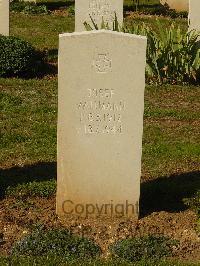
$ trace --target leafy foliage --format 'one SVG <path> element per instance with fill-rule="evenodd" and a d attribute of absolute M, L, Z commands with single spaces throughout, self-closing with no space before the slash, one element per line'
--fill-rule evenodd
<path fill-rule="evenodd" d="M 169 238 L 162 236 L 155 236 L 151 235 L 153 236 L 148 236 L 139 238 L 129 239 L 125 239 L 117 242 L 110 247 L 111 252 L 114 256 L 125 259 L 126 260 L 132 262 L 144 260 L 149 259 L 160 259 L 163 257 L 171 255 L 173 246 L 177 245 L 177 241 L 170 240 Z"/>
<path fill-rule="evenodd" d="M 18 0 L 13 0 L 12 2 L 11 0 L 10 7 L 10 11 L 17 12 L 22 12 L 27 5 L 34 5 L 34 2 L 32 3 L 27 2 Z"/>
<path fill-rule="evenodd" d="M 37 5 L 36 3 L 32 2 L 26 2 L 17 0 L 13 0 L 11 4 L 11 11 L 24 13 L 25 14 L 33 15 L 44 14 L 48 14 L 49 12 L 46 6 L 47 5 Z"/>
<path fill-rule="evenodd" d="M 192 82 L 197 84 L 200 80 L 200 46 L 198 41 L 200 37 L 199 33 L 195 31 L 191 31 L 185 33 L 181 31 L 180 27 L 175 27 L 173 23 L 169 29 L 164 29 L 157 20 L 158 33 L 155 32 L 149 27 L 144 24 L 127 26 L 126 25 L 120 26 L 116 16 L 112 28 L 113 31 L 120 31 L 125 33 L 141 35 L 147 36 L 148 43 L 147 48 L 147 66 L 146 68 L 147 80 L 149 83 L 154 82 L 161 84 L 161 83 L 180 84 Z M 90 30 L 95 29 L 95 30 L 104 29 L 110 30 L 108 23 L 106 25 L 103 20 L 100 28 L 91 17 L 92 26 L 86 22 L 84 23 L 86 30 Z"/>
<path fill-rule="evenodd" d="M 12 255 L 17 255 L 15 256 L 22 255 L 35 256 L 54 255 L 58 255 L 63 257 L 67 260 L 72 260 L 80 258 L 94 258 L 99 256 L 101 252 L 100 247 L 88 239 L 73 235 L 68 231 L 64 229 L 52 229 L 50 230 L 38 229 L 34 231 L 33 230 L 32 234 L 26 236 L 14 245 L 12 251 Z"/>
<path fill-rule="evenodd" d="M 163 31 L 158 22 L 159 32 L 160 32 L 159 36 L 155 33 L 148 32 L 147 36 L 148 40 L 147 55 L 147 74 L 150 79 L 154 79 L 156 77 L 159 83 L 165 82 L 173 84 L 186 82 L 191 81 L 196 81 L 200 79 L 200 49 L 197 43 L 198 39 L 200 35 L 193 31 L 185 33 L 181 32 L 180 28 L 175 28 L 173 23 L 170 28 Z"/>
<path fill-rule="evenodd" d="M 75 14 L 75 9 L 74 5 L 70 5 L 72 6 L 69 6 L 68 11 L 68 13 L 72 16 L 76 15 Z"/>
<path fill-rule="evenodd" d="M 48 14 L 49 12 L 46 6 L 44 5 L 39 6 L 35 5 L 28 5 L 24 8 L 23 12 L 24 14 L 33 15 L 44 14 Z"/>
<path fill-rule="evenodd" d="M 41 53 L 37 52 L 29 43 L 16 37 L 9 36 L 4 36 L 0 35 L 0 77 L 4 77 L 17 75 L 21 75 L 29 72 L 30 73 L 36 72 L 42 60 L 42 57 Z"/>

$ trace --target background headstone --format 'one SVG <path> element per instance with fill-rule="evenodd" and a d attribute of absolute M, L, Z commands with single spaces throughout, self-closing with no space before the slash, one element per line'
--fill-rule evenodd
<path fill-rule="evenodd" d="M 189 7 L 189 0 L 160 0 L 160 3 L 164 5 L 165 4 L 167 4 L 169 7 L 170 8 L 180 12 L 181 11 L 188 11 Z"/>
<path fill-rule="evenodd" d="M 193 30 L 198 30 L 200 33 L 200 0 L 190 0 L 189 5 L 189 26 L 190 30 L 195 29 Z"/>
<path fill-rule="evenodd" d="M 0 34 L 8 36 L 9 34 L 9 0 L 0 0 Z"/>
<path fill-rule="evenodd" d="M 145 37 L 102 30 L 95 31 L 60 35 L 59 52 L 58 131 L 58 177 L 57 200 L 57 213 L 61 215 L 69 212 L 69 208 L 78 208 L 74 212 L 85 216 L 86 206 L 90 203 L 90 211 L 97 212 L 96 206 L 112 203 L 114 213 L 120 212 L 115 209 L 118 204 L 122 204 L 129 214 L 137 216 L 137 209 L 140 192 L 141 158 L 142 150 L 143 117 L 145 76 L 146 42 Z M 128 203 L 136 207 L 134 211 L 131 206 L 126 207 Z M 112 210 L 108 208 L 112 215 Z"/>
<path fill-rule="evenodd" d="M 80 31 L 85 31 L 85 28 L 83 24 L 85 21 L 92 25 L 92 22 L 90 18 L 90 14 L 99 27 L 101 25 L 103 16 L 104 22 L 109 24 L 111 31 L 112 29 L 113 22 L 115 18 L 115 13 L 116 13 L 119 24 L 122 25 L 123 21 L 123 0 L 76 0 L 75 3 L 75 31 L 79 32 Z"/>

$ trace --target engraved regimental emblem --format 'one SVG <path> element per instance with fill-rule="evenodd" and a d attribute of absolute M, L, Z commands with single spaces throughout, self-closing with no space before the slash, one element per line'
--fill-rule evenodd
<path fill-rule="evenodd" d="M 92 64 L 94 68 L 97 73 L 106 73 L 110 71 L 112 67 L 112 63 L 111 59 L 110 59 L 108 54 L 104 53 L 100 53 L 96 55 L 94 59 Z"/>

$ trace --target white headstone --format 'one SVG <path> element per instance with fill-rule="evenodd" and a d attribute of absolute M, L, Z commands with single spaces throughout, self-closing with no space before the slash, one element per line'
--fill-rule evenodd
<path fill-rule="evenodd" d="M 100 27 L 102 20 L 102 18 L 106 25 L 108 23 L 111 30 L 112 30 L 112 26 L 115 19 L 115 14 L 116 14 L 119 24 L 122 25 L 123 21 L 123 0 L 76 0 L 75 3 L 75 31 L 79 32 L 80 31 L 85 31 L 84 21 L 90 24 L 91 25 L 93 25 L 90 16 L 91 16 L 93 20 L 97 23 L 98 27 Z"/>
<path fill-rule="evenodd" d="M 77 214 L 87 217 L 89 213 L 97 216 L 122 214 L 124 216 L 137 216 L 140 191 L 141 159 L 142 149 L 143 119 L 145 76 L 146 44 L 146 37 L 109 31 L 95 31 L 60 35 L 59 42 L 59 73 L 58 106 L 58 167 L 57 210 L 58 215 L 67 214 Z"/>
<path fill-rule="evenodd" d="M 160 3 L 164 5 L 165 4 L 167 4 L 169 7 L 170 8 L 180 12 L 181 11 L 188 11 L 189 5 L 189 0 L 160 0 Z"/>
<path fill-rule="evenodd" d="M 190 30 L 196 30 L 200 32 L 200 0 L 190 0 L 189 5 L 189 26 Z"/>
<path fill-rule="evenodd" d="M 8 36 L 9 34 L 9 0 L 0 0 L 0 34 Z"/>

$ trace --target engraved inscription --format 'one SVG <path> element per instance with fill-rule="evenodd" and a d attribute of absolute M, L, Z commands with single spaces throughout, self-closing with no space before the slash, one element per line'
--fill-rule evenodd
<path fill-rule="evenodd" d="M 96 55 L 92 63 L 92 66 L 94 66 L 96 72 L 99 73 L 105 73 L 109 72 L 110 69 L 111 71 L 112 66 L 112 62 L 110 58 L 109 59 L 109 54 L 105 53 L 100 53 Z"/>
<path fill-rule="evenodd" d="M 101 23 L 102 21 L 103 20 L 105 24 L 109 23 L 114 21 L 115 17 L 115 11 L 113 10 L 109 0 L 90 0 L 89 3 L 89 9 L 88 11 L 90 16 L 91 16 L 95 23 Z"/>
<path fill-rule="evenodd" d="M 81 101 L 81 100 L 77 103 L 77 107 L 79 114 L 79 120 L 80 126 L 77 132 L 82 132 L 86 134 L 123 134 L 123 129 L 122 125 L 124 110 L 125 112 L 125 102 L 122 100 L 115 100 L 116 93 L 114 89 L 101 88 L 99 89 L 87 89 L 85 93 L 85 100 Z"/>

